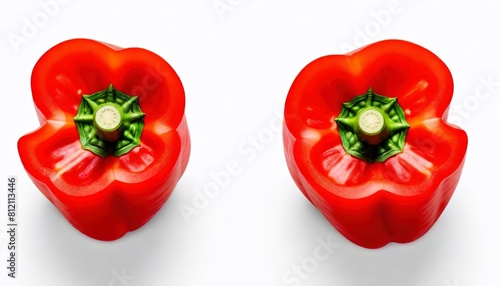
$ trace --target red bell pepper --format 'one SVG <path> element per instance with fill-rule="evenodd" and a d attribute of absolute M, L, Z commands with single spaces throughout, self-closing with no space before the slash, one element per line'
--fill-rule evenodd
<path fill-rule="evenodd" d="M 157 55 L 144 49 L 136 48 L 125 49 L 88 39 L 76 39 L 63 42 L 48 50 L 38 61 L 33 69 L 31 83 L 34 103 L 41 126 L 35 131 L 20 138 L 18 142 L 18 148 L 21 160 L 29 176 L 38 188 L 59 210 L 76 229 L 93 238 L 101 240 L 116 240 L 128 232 L 139 228 L 152 218 L 167 200 L 187 166 L 190 152 L 190 137 L 184 113 L 185 103 L 184 89 L 178 75 L 167 62 Z"/>
<path fill-rule="evenodd" d="M 323 214 L 330 223 L 350 241 L 367 248 L 379 248 L 392 241 L 402 243 L 413 241 L 427 232 L 437 220 L 447 205 L 458 183 L 464 163 L 468 139 L 464 131 L 446 122 L 448 109 L 453 93 L 453 83 L 450 71 L 436 55 L 417 45 L 402 40 L 386 40 L 369 45 L 346 55 L 328 55 L 315 60 L 306 66 L 295 79 L 289 91 L 285 105 L 283 137 L 286 159 L 289 170 L 296 184 L 303 193 Z"/>

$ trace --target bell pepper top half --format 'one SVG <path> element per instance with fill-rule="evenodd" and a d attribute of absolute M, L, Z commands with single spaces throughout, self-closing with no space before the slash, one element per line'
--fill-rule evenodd
<path fill-rule="evenodd" d="M 295 79 L 290 89 L 285 103 L 283 133 L 285 156 L 289 170 L 298 188 L 340 233 L 353 242 L 366 248 L 379 248 L 390 242 L 412 242 L 428 231 L 437 220 L 448 203 L 458 183 L 464 163 L 468 139 L 464 131 L 446 122 L 448 109 L 453 93 L 453 81 L 449 69 L 436 55 L 421 46 L 402 40 L 385 40 L 364 47 L 345 55 L 330 55 L 319 58 L 306 65 Z"/>
<path fill-rule="evenodd" d="M 184 90 L 180 79 L 172 67 L 158 55 L 147 50 L 139 48 L 122 49 L 112 45 L 88 39 L 73 39 L 61 43 L 48 50 L 38 61 L 33 69 L 31 81 L 33 100 L 41 126 L 36 130 L 20 138 L 18 145 L 19 154 L 25 169 L 36 186 L 59 210 L 76 229 L 93 238 L 101 240 L 116 240 L 128 232 L 139 228 L 152 218 L 167 200 L 187 166 L 190 152 L 190 137 L 184 113 L 185 105 Z"/>

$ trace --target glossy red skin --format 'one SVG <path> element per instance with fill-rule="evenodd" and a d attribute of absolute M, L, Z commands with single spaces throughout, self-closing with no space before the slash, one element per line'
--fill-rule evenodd
<path fill-rule="evenodd" d="M 93 238 L 101 240 L 115 240 L 145 224 L 154 216 L 166 201 L 186 168 L 190 152 L 190 137 L 184 113 L 185 99 L 182 83 L 172 67 L 159 56 L 149 51 L 137 48 L 123 49 L 96 41 L 84 39 L 74 39 L 58 44 L 45 53 L 35 65 L 32 75 L 32 88 L 33 98 L 41 127 L 19 139 L 18 148 L 21 160 L 28 174 L 36 186 L 59 210 L 76 229 Z M 82 98 L 82 94 L 91 94 L 106 89 L 111 83 L 120 92 L 139 97 L 139 105 L 145 114 L 143 131 L 140 145 L 120 157 L 110 156 L 104 158 L 81 148 L 78 131 L 73 120 Z"/>
<path fill-rule="evenodd" d="M 406 41 L 396 40 L 387 40 L 372 44 L 346 55 L 330 55 L 315 60 L 304 68 L 293 82 L 286 100 L 283 131 L 285 155 L 289 170 L 296 184 L 303 193 L 323 214 L 336 229 L 352 242 L 367 248 L 379 248 L 390 242 L 404 243 L 413 241 L 425 234 L 435 223 L 448 203 L 458 183 L 464 163 L 468 139 L 464 131 L 446 122 L 447 112 L 453 93 L 453 81 L 450 71 L 438 57 L 426 49 Z M 367 163 L 344 152 L 334 118 L 338 117 L 343 103 L 366 92 L 371 86 L 376 94 L 399 98 L 398 102 L 405 112 L 407 121 L 410 125 L 403 152 L 392 157 L 382 163 Z"/>

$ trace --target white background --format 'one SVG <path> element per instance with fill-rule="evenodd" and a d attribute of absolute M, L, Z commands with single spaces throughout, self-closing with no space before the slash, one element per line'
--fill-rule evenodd
<path fill-rule="evenodd" d="M 500 1 L 409 1 L 402 0 L 352 1 L 288 1 L 240 0 L 144 1 L 84 1 L 70 0 L 12 1 L 0 0 L 0 92 L 1 132 L 0 199 L 0 285 L 294 285 L 467 286 L 500 285 L 500 212 L 498 107 L 500 94 Z M 320 56 L 342 52 L 388 37 L 412 41 L 433 51 L 449 66 L 455 81 L 455 93 L 449 119 L 467 131 L 469 138 L 467 158 L 461 181 L 450 203 L 434 227 L 421 239 L 409 244 L 390 244 L 378 250 L 368 250 L 352 244 L 339 234 L 303 196 L 293 183 L 285 164 L 279 123 L 286 95 L 294 78 L 307 63 Z M 90 239 L 73 228 L 35 187 L 26 175 L 18 156 L 16 144 L 19 137 L 37 128 L 38 124 L 31 97 L 30 78 L 32 67 L 45 51 L 59 42 L 76 37 L 91 38 L 123 47 L 142 47 L 158 53 L 174 67 L 184 84 L 187 102 L 186 112 L 192 140 L 192 152 L 188 167 L 172 196 L 157 215 L 145 226 L 114 242 L 102 242 Z M 16 279 L 7 278 L 6 190 L 8 175 L 18 176 L 18 266 Z M 180 207 L 192 206 L 197 192 L 214 180 L 210 175 L 224 170 L 227 164 L 237 162 L 239 171 L 197 215 L 183 216 Z M 323 245 L 318 241 L 330 241 L 335 245 L 322 262 L 314 258 L 315 251 Z M 293 273 L 299 266 L 303 277 Z M 12 42 L 12 38 L 25 39 L 20 43 Z M 257 138 L 257 145 L 252 145 L 252 138 Z"/>

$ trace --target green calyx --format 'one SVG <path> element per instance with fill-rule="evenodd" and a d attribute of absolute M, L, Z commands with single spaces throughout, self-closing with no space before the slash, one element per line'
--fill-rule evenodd
<path fill-rule="evenodd" d="M 140 144 L 140 139 L 144 125 L 143 119 L 145 115 L 141 110 L 138 101 L 138 97 L 133 97 L 118 91 L 111 85 L 106 89 L 90 95 L 83 95 L 81 102 L 74 120 L 78 130 L 82 147 L 102 157 L 106 157 L 109 155 L 120 156 L 128 152 Z"/>
<path fill-rule="evenodd" d="M 407 131 L 410 126 L 406 121 L 404 112 L 397 102 L 397 98 L 392 98 L 376 94 L 370 89 L 364 94 L 356 97 L 350 101 L 343 104 L 342 111 L 336 119 L 342 144 L 345 151 L 351 155 L 371 163 L 376 162 L 383 162 L 390 157 L 401 152 L 405 144 L 405 140 Z"/>

